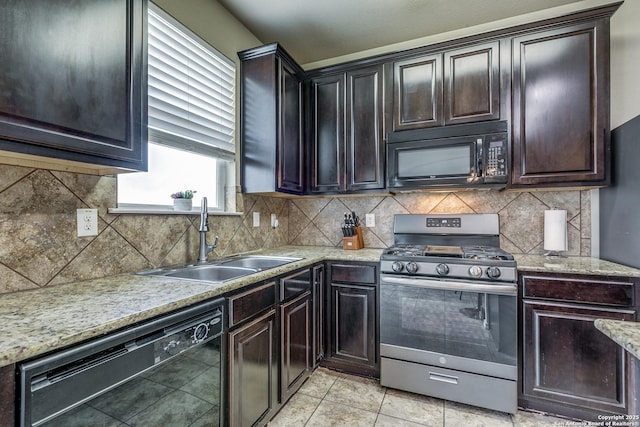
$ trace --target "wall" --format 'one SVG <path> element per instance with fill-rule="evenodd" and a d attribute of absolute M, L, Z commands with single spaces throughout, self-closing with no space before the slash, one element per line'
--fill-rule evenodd
<path fill-rule="evenodd" d="M 116 178 L 111 176 L 103 177 L 12 166 L 0 165 L 0 293 L 54 285 L 61 283 L 143 270 L 160 266 L 192 262 L 197 259 L 199 240 L 199 215 L 110 215 L 107 208 L 115 206 Z M 209 244 L 215 235 L 220 235 L 219 245 L 212 257 L 287 244 L 288 205 L 284 199 L 244 195 L 242 205 L 247 215 L 210 217 Z M 89 208 L 99 209 L 99 235 L 94 237 L 76 237 L 76 208 Z M 252 211 L 277 214 L 280 220 L 280 228 L 272 230 L 264 215 L 260 227 L 254 228 L 248 215 Z"/>
<path fill-rule="evenodd" d="M 136 271 L 159 266 L 194 261 L 198 250 L 198 216 L 170 215 L 111 215 L 106 210 L 116 205 L 116 177 L 103 177 L 14 166 L 0 165 L 0 293 L 54 285 L 66 282 Z M 365 230 L 365 246 L 381 248 L 392 243 L 392 218 L 395 213 L 498 212 L 501 219 L 501 244 L 506 250 L 516 253 L 542 253 L 543 211 L 551 207 L 567 209 L 569 214 L 569 255 L 589 255 L 591 243 L 590 211 L 590 191 L 544 192 L 478 192 L 449 193 L 410 193 L 388 196 L 308 198 L 287 199 L 245 195 L 238 205 L 246 214 L 235 216 L 217 216 L 210 219 L 210 241 L 216 233 L 221 238 L 215 256 L 286 244 L 341 246 L 340 225 L 344 212 L 353 210 L 363 218 L 366 213 L 375 213 L 378 226 Z M 256 46 L 261 43 L 215 2 L 208 0 L 188 0 L 177 2 L 158 0 L 159 5 L 236 62 L 236 51 Z M 80 238 L 76 236 L 76 208 L 99 209 L 99 236 Z M 280 227 L 274 231 L 268 226 L 269 213 L 279 214 Z M 252 211 L 262 212 L 262 225 L 256 229 L 251 226 Z"/>
<path fill-rule="evenodd" d="M 612 185 L 599 191 L 599 223 L 600 257 L 640 269 L 640 217 L 638 213 L 640 206 L 640 197 L 638 191 L 640 180 L 640 170 L 638 166 L 640 159 L 640 73 L 640 28 L 637 23 L 640 15 L 640 0 L 626 0 L 611 20 L 611 123 L 613 131 L 611 135 L 613 168 Z"/>
<path fill-rule="evenodd" d="M 614 129 L 640 115 L 640 63 L 640 26 L 637 21 L 640 16 L 640 0 L 626 0 L 611 19 L 611 36 L 610 40 L 611 48 L 611 129 Z"/>
<path fill-rule="evenodd" d="M 197 257 L 199 237 L 198 233 L 199 217 L 180 215 L 111 215 L 106 210 L 115 205 L 116 178 L 0 165 L 0 293 L 54 285 L 62 283 L 195 261 Z M 345 212 L 355 211 L 363 220 L 367 212 L 376 215 L 376 227 L 364 228 L 365 246 L 373 248 L 384 248 L 393 242 L 391 225 L 394 213 L 499 213 L 501 223 L 501 247 L 513 253 L 542 253 L 543 211 L 553 207 L 568 210 L 569 255 L 589 255 L 591 240 L 589 191 L 525 192 L 470 191 L 451 193 L 404 193 L 366 197 L 280 198 L 244 194 L 240 203 L 245 214 L 234 216 L 210 216 L 209 244 L 217 234 L 221 238 L 213 257 L 287 244 L 304 245 L 341 246 L 340 223 Z M 88 207 L 99 209 L 99 235 L 94 237 L 76 237 L 76 209 Z M 268 219 L 270 213 L 277 213 L 281 225 L 276 229 L 271 229 Z M 252 227 L 253 211 L 261 212 L 261 227 Z"/>
<path fill-rule="evenodd" d="M 451 193 L 400 193 L 393 196 L 388 195 L 360 197 L 298 198 L 289 200 L 289 217 L 288 230 L 290 243 L 297 245 L 341 246 L 342 235 L 339 227 L 345 212 L 355 211 L 364 224 L 365 213 L 375 213 L 376 227 L 364 228 L 365 247 L 383 248 L 393 244 L 393 216 L 397 214 L 418 213 L 498 213 L 500 217 L 500 244 L 503 249 L 515 254 L 543 254 L 543 236 L 544 210 L 554 208 L 567 210 L 568 226 L 568 255 L 590 256 L 591 247 L 590 191 L 544 191 L 540 192 L 490 191 L 467 191 Z"/>
<path fill-rule="evenodd" d="M 197 257 L 199 237 L 197 231 L 199 216 L 169 215 L 109 215 L 106 209 L 116 206 L 116 178 L 111 176 L 102 177 L 12 166 L 0 165 L 0 293 L 53 285 L 66 282 L 141 270 L 158 266 L 194 261 Z M 237 51 L 260 45 L 260 41 L 214 0 L 155 0 L 154 2 L 239 65 Z M 248 213 L 256 209 L 279 214 L 281 227 L 273 231 L 263 219 L 262 227 L 253 228 L 245 215 L 210 217 L 210 240 L 217 233 L 220 237 L 220 244 L 214 256 L 286 244 L 287 234 L 287 203 L 282 199 L 246 196 L 237 208 Z M 76 234 L 76 208 L 99 208 L 99 236 L 78 238 Z"/>

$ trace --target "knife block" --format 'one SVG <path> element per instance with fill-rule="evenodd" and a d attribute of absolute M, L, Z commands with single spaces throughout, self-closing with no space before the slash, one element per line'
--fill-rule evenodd
<path fill-rule="evenodd" d="M 356 234 L 353 236 L 343 237 L 343 250 L 358 250 L 364 248 L 364 243 L 362 230 L 360 225 L 355 228 Z"/>

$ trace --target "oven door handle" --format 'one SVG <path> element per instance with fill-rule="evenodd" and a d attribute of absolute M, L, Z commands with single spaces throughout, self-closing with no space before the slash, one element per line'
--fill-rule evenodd
<path fill-rule="evenodd" d="M 414 277 L 410 278 L 391 275 L 386 275 L 382 274 L 380 277 L 380 284 L 392 284 L 444 290 L 462 291 L 482 293 L 510 296 L 517 296 L 517 287 L 514 285 L 484 284 L 468 282 L 459 280 L 451 281 L 445 281 Z"/>

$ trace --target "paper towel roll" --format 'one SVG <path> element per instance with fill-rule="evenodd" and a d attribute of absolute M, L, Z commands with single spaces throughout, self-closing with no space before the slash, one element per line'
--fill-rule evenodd
<path fill-rule="evenodd" d="M 567 251 L 567 210 L 545 210 L 544 215 L 544 250 L 551 251 Z"/>

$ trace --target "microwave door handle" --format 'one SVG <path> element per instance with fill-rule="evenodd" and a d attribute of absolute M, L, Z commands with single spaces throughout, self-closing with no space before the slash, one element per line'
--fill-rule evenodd
<path fill-rule="evenodd" d="M 483 171 L 483 139 L 481 138 L 477 138 L 476 143 L 476 173 L 477 177 L 482 177 Z"/>

